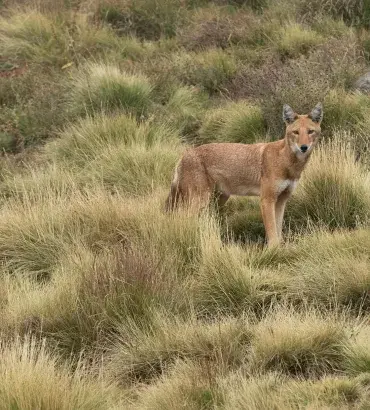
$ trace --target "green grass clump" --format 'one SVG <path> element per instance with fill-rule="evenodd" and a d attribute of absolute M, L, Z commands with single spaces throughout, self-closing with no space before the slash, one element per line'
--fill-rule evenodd
<path fill-rule="evenodd" d="M 179 157 L 180 151 L 178 144 L 164 147 L 160 143 L 156 143 L 149 147 L 140 144 L 130 147 L 124 144 L 113 148 L 109 148 L 101 152 L 100 156 L 90 163 L 82 172 L 87 179 L 101 181 L 106 187 L 110 187 L 132 195 L 140 195 L 153 193 L 159 187 L 167 187 L 170 180 Z"/>
<path fill-rule="evenodd" d="M 365 257 L 354 258 L 338 253 L 333 255 L 321 257 L 320 262 L 321 267 L 318 272 L 316 263 L 313 263 L 311 257 L 309 257 L 303 268 L 298 261 L 292 264 L 292 279 L 288 286 L 288 291 L 292 296 L 298 300 L 309 300 L 322 306 L 339 306 L 366 311 L 370 306 L 370 298 L 368 292 L 370 285 L 369 265 Z"/>
<path fill-rule="evenodd" d="M 0 368 L 1 380 L 0 395 L 3 408 L 22 409 L 49 408 L 68 409 L 73 408 L 96 409 L 107 409 L 119 404 L 118 395 L 112 387 L 100 385 L 100 383 L 85 379 L 84 372 L 82 365 L 74 371 L 70 365 L 60 363 L 60 357 L 50 353 L 43 342 L 28 337 L 24 341 L 17 339 L 11 344 L 2 343 L 0 349 L 1 363 Z"/>
<path fill-rule="evenodd" d="M 313 24 L 314 29 L 320 34 L 324 36 L 329 36 L 337 38 L 344 38 L 344 37 L 352 34 L 352 28 L 345 24 L 344 20 L 338 19 L 334 19 L 325 15 L 317 19 Z"/>
<path fill-rule="evenodd" d="M 32 215 L 35 205 L 31 206 L 22 226 L 16 226 L 18 220 L 12 219 L 14 224 L 9 223 L 6 239 L 3 226 L 2 253 L 7 261 L 2 265 L 7 268 L 4 286 L 8 295 L 1 328 L 1 332 L 26 331 L 30 326 L 33 331 L 42 332 L 67 355 L 72 354 L 77 355 L 83 349 L 87 355 L 93 355 L 96 349 L 108 345 L 119 324 L 123 326 L 127 321 L 132 320 L 139 326 L 151 323 L 153 308 L 168 310 L 174 313 L 187 310 L 188 299 L 183 292 L 185 273 L 190 273 L 198 257 L 199 233 L 195 218 L 186 217 L 173 221 L 162 214 L 159 201 L 154 206 L 143 198 L 141 210 L 137 213 L 137 201 L 125 201 L 119 196 L 114 197 L 104 192 L 87 195 L 73 192 L 73 200 L 55 202 L 51 209 L 44 208 L 42 216 Z M 5 213 L 3 224 L 10 215 Z M 50 253 L 45 253 L 46 242 Z M 159 241 L 153 240 L 157 234 Z"/>
<path fill-rule="evenodd" d="M 222 234 L 239 243 L 264 243 L 265 239 L 265 232 L 258 198 L 250 198 L 230 198 L 224 207 L 223 218 L 223 223 L 221 224 Z"/>
<path fill-rule="evenodd" d="M 47 15 L 32 9 L 27 12 L 20 12 L 15 9 L 9 18 L 0 17 L 0 54 L 9 58 L 36 63 L 56 65 L 60 67 L 71 62 L 77 62 L 85 57 L 93 55 L 102 55 L 110 50 L 119 49 L 119 39 L 108 28 L 95 28 L 89 24 L 85 14 L 76 14 L 70 18 L 66 15 L 55 16 L 51 14 Z"/>
<path fill-rule="evenodd" d="M 282 274 L 276 277 L 276 272 L 258 268 L 252 265 L 252 260 L 242 247 L 235 245 L 222 246 L 220 242 L 216 247 L 219 240 L 216 236 L 203 241 L 202 258 L 199 274 L 194 285 L 196 303 L 200 312 L 216 315 L 220 313 L 225 314 L 239 315 L 246 311 L 252 311 L 259 315 L 268 304 L 278 301 L 288 279 Z"/>
<path fill-rule="evenodd" d="M 185 323 L 179 322 L 171 322 L 171 320 L 159 317 L 156 322 L 148 329 L 143 331 L 135 330 L 131 325 L 129 329 L 122 327 L 122 333 L 117 342 L 111 360 L 110 370 L 116 379 L 122 383 L 126 383 L 133 379 L 146 382 L 152 378 L 165 372 L 177 359 L 191 359 L 198 362 L 218 363 L 226 368 L 231 367 L 236 367 L 243 362 L 251 337 L 251 332 L 248 323 L 235 320 L 225 320 L 221 322 L 208 325 L 189 320 Z M 127 332 L 135 332 L 131 336 L 132 343 L 127 343 Z M 140 339 L 140 349 L 137 348 L 137 343 Z"/>
<path fill-rule="evenodd" d="M 351 344 L 348 348 L 346 355 L 345 368 L 347 373 L 351 375 L 362 375 L 360 374 L 368 375 L 370 367 L 370 350 L 367 342 L 369 335 L 369 327 L 363 327 L 356 330 L 354 339 Z"/>
<path fill-rule="evenodd" d="M 301 317 L 287 313 L 285 316 L 278 312 L 277 316 L 272 315 L 261 321 L 256 331 L 256 338 L 253 345 L 252 360 L 252 366 L 258 369 L 281 372 L 289 375 L 316 376 L 324 375 L 341 369 L 344 356 L 344 351 L 347 341 L 347 336 L 343 325 L 335 319 L 321 318 L 315 315 L 309 315 Z"/>
<path fill-rule="evenodd" d="M 265 408 L 282 408 L 291 410 L 299 408 L 343 408 L 348 409 L 363 405 L 367 399 L 366 388 L 362 387 L 360 381 L 348 378 L 327 376 L 318 380 L 304 380 L 290 379 L 285 376 L 278 373 L 271 373 L 261 377 L 246 378 L 242 375 L 237 373 L 221 383 L 221 389 L 224 393 L 224 401 L 226 409 L 243 409 L 248 408 L 252 409 Z"/>
<path fill-rule="evenodd" d="M 309 29 L 306 29 L 301 26 L 297 24 L 292 24 L 285 27 L 281 30 L 280 37 L 277 41 L 276 46 L 276 51 L 280 54 L 282 58 L 288 57 L 290 58 L 299 56 L 301 54 L 307 54 L 309 50 L 317 46 L 322 43 L 323 39 L 318 33 Z"/>
<path fill-rule="evenodd" d="M 162 376 L 157 382 L 150 385 L 140 394 L 135 409 L 147 410 L 155 408 L 169 410 L 176 408 L 186 408 L 190 410 L 197 410 L 201 408 L 212 408 L 219 405 L 223 405 L 222 391 L 218 386 L 218 378 L 213 371 L 216 368 L 210 363 L 199 363 L 187 360 L 183 361 L 179 360 L 173 367 L 170 372 Z"/>
<path fill-rule="evenodd" d="M 69 107 L 72 112 L 82 115 L 85 112 L 92 114 L 104 110 L 111 111 L 109 110 L 120 109 L 133 114 L 138 117 L 145 115 L 151 103 L 151 99 L 152 87 L 147 78 L 137 75 L 132 75 L 122 72 L 115 66 L 100 64 L 89 64 L 82 69 L 76 72 L 71 81 L 70 86 Z"/>
<path fill-rule="evenodd" d="M 66 161 L 71 162 L 77 165 L 82 165 L 99 155 L 100 152 L 110 146 L 116 146 L 122 143 L 131 144 L 140 140 L 142 135 L 138 130 L 139 128 L 137 122 L 132 117 L 124 115 L 109 116 L 103 115 L 84 118 L 67 128 L 60 134 L 60 138 L 49 143 L 45 148 L 47 155 L 59 162 Z"/>
<path fill-rule="evenodd" d="M 167 141 L 176 141 L 176 137 L 174 132 L 171 128 L 164 126 L 153 126 L 149 123 L 138 124 L 136 120 L 130 116 L 124 114 L 109 116 L 102 114 L 97 116 L 84 118 L 67 128 L 60 134 L 60 138 L 49 143 L 46 147 L 46 152 L 50 158 L 62 162 L 66 161 L 76 165 L 83 165 L 95 158 L 99 157 L 102 151 L 124 144 L 129 147 L 138 144 L 142 144 L 146 146 Z"/>
<path fill-rule="evenodd" d="M 60 139 L 46 145 L 47 156 L 53 161 L 75 169 L 79 185 L 101 184 L 110 189 L 133 194 L 151 193 L 160 187 L 168 185 L 176 163 L 181 151 L 180 143 L 177 137 L 177 132 L 168 126 L 155 124 L 150 122 L 138 124 L 133 118 L 125 115 L 108 116 L 102 115 L 92 118 L 88 117 L 69 127 L 60 135 Z"/>
<path fill-rule="evenodd" d="M 175 57 L 173 63 L 175 66 L 174 70 L 178 79 L 188 84 L 200 87 L 211 94 L 223 92 L 228 83 L 236 73 L 237 67 L 235 60 L 232 55 L 220 49 L 210 49 L 205 52 L 179 55 Z"/>
<path fill-rule="evenodd" d="M 341 129 L 345 129 L 349 131 L 359 131 L 366 118 L 366 113 L 369 108 L 368 102 L 366 97 L 360 94 L 348 93 L 342 90 L 336 90 L 334 89 L 329 92 L 324 101 L 325 107 L 326 122 L 325 129 L 337 130 Z"/>
<path fill-rule="evenodd" d="M 208 111 L 199 132 L 199 139 L 201 143 L 218 142 L 252 143 L 264 138 L 265 134 L 265 125 L 261 109 L 257 106 L 248 103 L 244 101 L 229 103 L 225 106 Z"/>
<path fill-rule="evenodd" d="M 350 93 L 349 94 L 342 90 L 332 90 L 326 97 L 324 102 L 326 107 L 325 114 L 326 123 L 325 127 L 333 130 L 338 129 L 346 129 L 349 131 L 359 131 L 360 128 L 366 117 L 366 113 L 369 108 L 367 100 L 363 95 Z"/>
<path fill-rule="evenodd" d="M 170 97 L 163 111 L 163 116 L 166 121 L 179 130 L 180 135 L 185 137 L 186 140 L 192 140 L 196 135 L 201 123 L 201 120 L 205 112 L 205 109 L 207 105 L 208 99 L 206 94 L 201 92 L 194 87 L 184 86 L 185 87 L 180 87 L 175 90 Z"/>
<path fill-rule="evenodd" d="M 340 134 L 333 141 L 324 143 L 317 148 L 306 170 L 294 196 L 288 207 L 288 213 L 297 227 L 302 227 L 302 221 L 311 221 L 329 228 L 354 228 L 361 224 L 366 224 L 369 216 L 370 206 L 369 190 L 368 186 L 369 182 L 367 174 L 360 163 L 355 163 L 355 155 L 350 146 L 340 141 Z"/>

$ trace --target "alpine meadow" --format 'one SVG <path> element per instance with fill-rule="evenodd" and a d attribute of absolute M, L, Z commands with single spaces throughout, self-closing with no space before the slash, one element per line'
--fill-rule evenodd
<path fill-rule="evenodd" d="M 188 410 L 370 409 L 370 0 L 0 0 L 0 410 Z M 286 207 L 281 246 L 268 246 L 258 198 L 231 196 L 220 210 L 214 203 L 197 214 L 183 207 L 167 214 L 164 210 L 174 171 L 187 149 L 210 143 L 269 143 L 284 138 L 283 106 L 287 104 L 299 114 L 309 114 L 319 101 L 323 106 L 321 136 Z"/>

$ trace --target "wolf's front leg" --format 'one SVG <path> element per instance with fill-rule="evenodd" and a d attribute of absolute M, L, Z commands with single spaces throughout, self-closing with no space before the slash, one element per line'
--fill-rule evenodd
<path fill-rule="evenodd" d="M 267 238 L 268 246 L 271 247 L 275 246 L 279 244 L 279 237 L 277 231 L 276 219 L 275 210 L 275 198 L 269 196 L 263 197 L 262 195 L 261 200 L 261 209 L 263 221 Z"/>

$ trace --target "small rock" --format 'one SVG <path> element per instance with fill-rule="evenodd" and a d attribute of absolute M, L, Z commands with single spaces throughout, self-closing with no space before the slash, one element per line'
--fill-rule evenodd
<path fill-rule="evenodd" d="M 355 83 L 354 86 L 355 90 L 357 90 L 364 93 L 370 93 L 370 72 L 367 72 L 359 78 L 358 79 Z"/>

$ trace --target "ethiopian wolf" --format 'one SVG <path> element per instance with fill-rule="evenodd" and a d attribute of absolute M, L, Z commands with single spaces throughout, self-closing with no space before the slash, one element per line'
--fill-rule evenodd
<path fill-rule="evenodd" d="M 313 150 L 319 139 L 321 130 L 320 126 L 323 116 L 323 108 L 319 102 L 309 115 L 297 115 L 288 104 L 283 106 L 283 119 L 286 125 L 285 138 L 274 142 L 249 144 L 231 143 L 211 143 L 188 149 L 184 154 L 176 168 L 169 195 L 166 202 L 166 209 L 170 211 L 177 207 L 180 200 L 188 205 L 194 205 L 198 208 L 207 206 L 213 193 L 217 194 L 219 206 L 223 206 L 231 195 L 254 196 L 260 196 L 262 216 L 269 246 L 277 245 L 281 239 L 283 219 L 286 203 L 297 184 Z"/>

